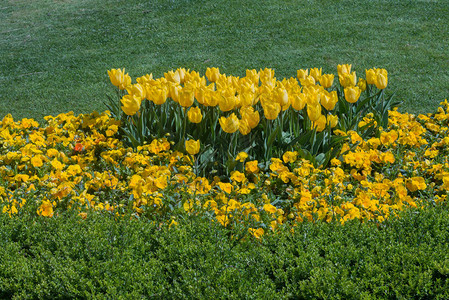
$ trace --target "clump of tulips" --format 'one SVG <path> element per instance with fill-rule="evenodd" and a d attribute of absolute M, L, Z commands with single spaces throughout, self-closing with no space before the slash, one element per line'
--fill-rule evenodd
<path fill-rule="evenodd" d="M 323 74 L 322 69 L 298 70 L 296 78 L 277 80 L 272 69 L 257 70 L 246 70 L 246 76 L 242 78 L 221 74 L 218 68 L 208 68 L 205 75 L 181 68 L 165 73 L 163 77 L 154 79 L 152 74 L 139 77 L 134 84 L 124 69 L 113 69 L 108 72 L 112 84 L 117 87 L 118 102 L 111 97 L 108 106 L 114 117 L 121 121 L 120 132 L 126 142 L 134 147 L 147 143 L 156 138 L 166 137 L 175 145 L 175 149 L 195 156 L 195 169 L 197 173 L 227 175 L 232 171 L 243 168 L 242 153 L 259 162 L 262 168 L 273 157 L 279 157 L 287 151 L 297 151 L 301 157 L 309 159 L 316 165 L 326 165 L 334 158 L 339 156 L 346 137 L 335 133 L 352 130 L 358 131 L 363 137 L 379 135 L 379 126 L 387 127 L 388 111 L 397 104 L 383 94 L 388 82 L 387 70 L 383 69 L 366 69 L 366 79 L 357 79 L 355 71 L 351 71 L 351 65 L 338 65 L 338 86 L 334 82 L 334 74 Z"/>

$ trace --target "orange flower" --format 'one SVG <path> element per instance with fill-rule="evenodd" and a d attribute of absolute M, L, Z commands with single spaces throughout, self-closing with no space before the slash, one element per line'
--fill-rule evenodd
<path fill-rule="evenodd" d="M 76 143 L 74 149 L 75 152 L 79 152 L 83 151 L 84 147 L 81 143 Z"/>

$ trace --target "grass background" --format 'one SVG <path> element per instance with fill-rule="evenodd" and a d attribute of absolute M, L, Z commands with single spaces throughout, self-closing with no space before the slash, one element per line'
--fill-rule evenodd
<path fill-rule="evenodd" d="M 133 78 L 149 73 L 159 76 L 169 70 L 184 66 L 204 73 L 207 67 L 217 66 L 224 73 L 242 76 L 247 68 L 274 68 L 278 78 L 295 76 L 298 68 L 323 67 L 323 71 L 336 73 L 337 64 L 352 63 L 359 76 L 365 77 L 365 68 L 378 67 L 386 68 L 389 73 L 389 93 L 395 92 L 398 99 L 405 101 L 402 110 L 415 113 L 432 112 L 442 100 L 448 97 L 449 67 L 449 1 L 391 1 L 259 0 L 237 1 L 176 0 L 160 1 L 115 0 L 8 0 L 0 3 L 0 118 L 10 112 L 15 118 L 32 117 L 39 120 L 46 115 L 54 115 L 72 110 L 78 113 L 88 113 L 94 110 L 103 111 L 107 93 L 112 91 L 106 71 L 112 68 L 125 68 Z"/>

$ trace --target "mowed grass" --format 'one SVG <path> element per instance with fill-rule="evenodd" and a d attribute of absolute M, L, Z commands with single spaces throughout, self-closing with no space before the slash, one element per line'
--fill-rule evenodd
<path fill-rule="evenodd" d="M 16 118 L 31 117 L 41 120 L 44 115 L 54 115 L 72 110 L 76 113 L 86 113 L 105 110 L 103 103 L 112 89 L 106 71 L 112 68 L 125 68 L 133 78 L 150 73 L 157 77 L 169 70 L 181 67 L 193 69 L 204 73 L 207 67 L 218 66 L 223 73 L 243 76 L 246 69 L 275 68 L 277 78 L 295 76 L 298 68 L 322 67 L 324 72 L 336 73 L 337 64 L 351 63 L 359 76 L 365 77 L 365 68 L 378 67 L 387 69 L 389 73 L 389 93 L 395 93 L 397 98 L 404 101 L 402 110 L 415 113 L 432 112 L 439 102 L 449 97 L 449 1 L 330 1 L 256 0 L 234 1 L 218 0 L 214 1 L 172 0 L 168 1 L 100 0 L 57 1 L 53 0 L 8 0 L 0 3 L 0 118 L 10 112 Z"/>

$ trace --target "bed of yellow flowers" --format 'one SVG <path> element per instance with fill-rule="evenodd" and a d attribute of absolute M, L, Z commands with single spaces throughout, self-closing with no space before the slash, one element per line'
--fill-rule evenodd
<path fill-rule="evenodd" d="M 364 222 L 382 222 L 399 211 L 411 207 L 421 207 L 446 200 L 449 187 L 448 137 L 449 103 L 445 99 L 435 114 L 419 115 L 389 111 L 387 128 L 379 128 L 379 136 L 363 139 L 360 132 L 334 129 L 332 135 L 348 136 L 339 154 L 332 158 L 326 168 L 315 166 L 309 161 L 300 157 L 297 151 L 288 151 L 263 163 L 244 151 L 231 158 L 243 168 L 232 170 L 227 178 L 211 175 L 207 178 L 199 176 L 195 169 L 200 142 L 186 139 L 183 149 L 175 149 L 175 143 L 164 137 L 154 139 L 136 147 L 127 147 L 119 137 L 120 121 L 112 118 L 110 112 L 76 115 L 69 113 L 46 117 L 42 125 L 31 119 L 16 121 L 8 114 L 0 123 L 0 204 L 2 212 L 13 217 L 25 212 L 27 207 L 32 207 L 34 212 L 43 217 L 51 217 L 66 210 L 77 210 L 81 218 L 100 211 L 118 215 L 131 212 L 136 218 L 148 218 L 171 226 L 176 225 L 183 214 L 202 214 L 229 228 L 243 224 L 251 234 L 258 238 L 268 231 L 275 231 L 278 226 L 288 224 L 293 225 L 304 220 L 330 222 L 335 220 L 343 224 L 349 220 L 358 219 Z M 223 130 L 233 122 L 220 119 L 219 123 Z M 128 113 L 137 113 L 142 99 L 136 101 L 136 109 Z M 360 123 L 369 123 L 372 117 L 368 114 Z M 133 109 L 124 100 L 124 110 Z M 319 126 L 318 119 L 312 122 L 312 126 Z M 308 74 L 303 80 L 313 80 Z M 240 125 L 236 130 L 244 130 Z"/>

